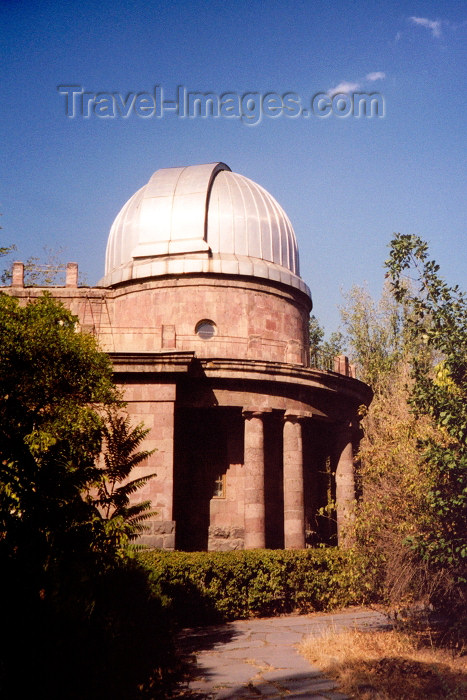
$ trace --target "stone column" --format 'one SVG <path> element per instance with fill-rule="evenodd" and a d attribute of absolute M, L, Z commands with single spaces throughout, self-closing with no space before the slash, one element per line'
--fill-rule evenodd
<path fill-rule="evenodd" d="M 355 537 L 354 529 L 355 525 L 355 473 L 353 447 L 353 429 L 351 424 L 343 427 L 338 435 L 338 461 L 336 471 L 336 492 L 337 526 L 338 545 L 343 548 L 350 547 L 354 543 Z"/>
<path fill-rule="evenodd" d="M 132 497 L 130 504 L 145 500 L 151 501 L 152 517 L 145 522 L 146 529 L 138 538 L 136 543 L 156 548 L 173 550 L 175 546 L 175 524 L 173 517 L 174 463 L 174 428 L 176 389 L 176 384 L 141 384 L 130 379 L 122 387 L 124 391 L 124 397 L 127 404 L 127 411 L 131 418 L 132 426 L 142 423 L 150 430 L 140 448 L 154 452 L 135 468 L 132 478 L 137 478 L 156 473 L 155 477 L 151 478 L 143 488 Z M 158 400 L 154 402 L 154 395 Z"/>
<path fill-rule="evenodd" d="M 245 420 L 244 427 L 244 456 L 245 478 L 244 503 L 245 521 L 245 530 L 244 549 L 259 549 L 265 547 L 265 503 L 264 480 L 264 439 L 263 410 L 245 409 L 242 414 Z"/>
<path fill-rule="evenodd" d="M 306 415 L 286 410 L 284 417 L 283 442 L 284 520 L 284 543 L 285 549 L 301 549 L 305 547 L 305 523 L 304 500 L 303 456 L 302 439 L 302 421 Z"/>

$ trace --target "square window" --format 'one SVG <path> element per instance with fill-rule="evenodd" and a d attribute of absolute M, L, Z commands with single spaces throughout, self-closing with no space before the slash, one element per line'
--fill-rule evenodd
<path fill-rule="evenodd" d="M 225 478 L 225 474 L 221 474 L 216 477 L 214 484 L 213 498 L 225 498 L 226 494 L 225 483 L 226 479 Z"/>

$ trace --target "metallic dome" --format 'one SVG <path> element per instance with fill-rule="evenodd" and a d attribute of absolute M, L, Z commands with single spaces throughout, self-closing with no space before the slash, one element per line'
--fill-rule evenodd
<path fill-rule="evenodd" d="M 300 289 L 309 295 L 309 290 L 299 276 L 298 246 L 292 226 L 285 212 L 271 195 L 257 184 L 243 176 L 232 172 L 225 163 L 161 169 L 154 173 L 147 184 L 131 197 L 117 216 L 111 228 L 107 245 L 105 276 L 100 283 L 104 287 L 133 279 L 192 273 L 219 273 L 260 277 L 285 283 Z"/>

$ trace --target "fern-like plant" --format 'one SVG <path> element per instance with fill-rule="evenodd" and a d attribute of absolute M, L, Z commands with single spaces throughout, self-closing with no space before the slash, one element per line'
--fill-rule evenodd
<path fill-rule="evenodd" d="M 104 537 L 110 542 L 118 542 L 118 548 L 123 551 L 129 543 L 145 530 L 145 521 L 154 515 L 149 500 L 131 504 L 130 497 L 157 474 L 153 473 L 129 480 L 132 471 L 156 450 L 137 450 L 150 430 L 140 424 L 133 428 L 129 417 L 112 410 L 107 413 L 103 434 L 104 439 L 103 462 L 96 485 L 97 493 L 96 503 L 104 520 Z"/>

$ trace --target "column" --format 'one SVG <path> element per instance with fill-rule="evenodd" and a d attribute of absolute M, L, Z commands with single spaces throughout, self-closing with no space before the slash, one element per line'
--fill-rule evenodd
<path fill-rule="evenodd" d="M 151 500 L 152 517 L 145 521 L 146 530 L 137 538 L 137 543 L 160 549 L 175 549 L 175 523 L 173 517 L 174 457 L 174 428 L 176 384 L 140 384 L 130 379 L 126 384 L 120 387 L 124 389 L 124 397 L 127 404 L 126 409 L 132 420 L 133 426 L 142 423 L 150 430 L 139 449 L 154 450 L 153 454 L 135 468 L 132 479 L 155 473 L 157 475 L 150 479 L 139 494 L 135 494 L 134 501 Z"/>
<path fill-rule="evenodd" d="M 245 420 L 244 427 L 244 456 L 245 478 L 244 501 L 245 523 L 245 532 L 244 549 L 259 549 L 265 547 L 265 505 L 264 482 L 264 435 L 263 412 L 259 410 L 244 409 L 243 416 Z"/>
<path fill-rule="evenodd" d="M 302 421 L 305 416 L 287 410 L 284 416 L 283 441 L 283 454 L 284 518 L 284 543 L 285 549 L 301 549 L 305 547 L 305 524 L 304 501 L 303 457 L 302 438 Z"/>
<path fill-rule="evenodd" d="M 355 540 L 354 525 L 355 527 L 355 473 L 353 447 L 353 430 L 351 424 L 341 429 L 337 439 L 338 449 L 338 461 L 336 471 L 336 494 L 337 526 L 338 546 L 345 548 L 352 546 Z"/>

